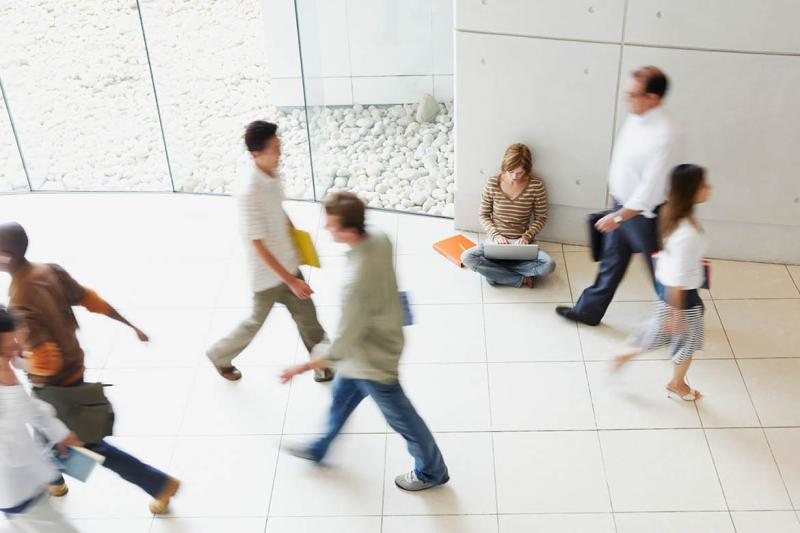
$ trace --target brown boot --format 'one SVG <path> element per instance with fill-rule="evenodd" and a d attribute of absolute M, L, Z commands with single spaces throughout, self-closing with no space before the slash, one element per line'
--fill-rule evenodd
<path fill-rule="evenodd" d="M 233 365 L 225 367 L 217 365 L 211 358 L 207 356 L 214 367 L 219 374 L 224 378 L 230 381 L 237 381 L 241 379 L 242 375 L 241 371 Z"/>
<path fill-rule="evenodd" d="M 149 508 L 152 513 L 157 515 L 164 514 L 168 511 L 169 504 L 171 499 L 178 491 L 180 487 L 180 482 L 176 479 L 171 477 L 167 477 L 164 487 L 157 497 L 150 503 Z"/>
<path fill-rule="evenodd" d="M 48 494 L 53 497 L 62 497 L 66 495 L 70 490 L 65 482 L 63 483 L 51 485 L 48 485 L 47 490 Z"/>

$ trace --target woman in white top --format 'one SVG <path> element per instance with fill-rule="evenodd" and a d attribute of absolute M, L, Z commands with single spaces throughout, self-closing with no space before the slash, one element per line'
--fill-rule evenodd
<path fill-rule="evenodd" d="M 702 349 L 704 338 L 704 305 L 697 291 L 706 283 L 703 259 L 707 246 L 706 239 L 694 213 L 695 205 L 707 201 L 710 191 L 704 168 L 690 164 L 681 164 L 671 171 L 669 196 L 660 214 L 660 234 L 662 249 L 658 254 L 655 273 L 657 288 L 660 299 L 654 314 L 645 327 L 633 339 L 639 350 L 616 357 L 616 364 L 620 366 L 643 352 L 669 345 L 674 365 L 673 378 L 665 385 L 669 395 L 690 401 L 700 398 L 701 394 L 686 383 L 685 377 L 695 351 Z"/>
<path fill-rule="evenodd" d="M 62 453 L 66 446 L 81 445 L 78 439 L 56 418 L 54 409 L 47 403 L 31 398 L 16 378 L 11 362 L 18 354 L 13 321 L 10 314 L 0 306 L 0 509 L 9 521 L 13 531 L 65 533 L 78 533 L 61 514 L 49 504 L 46 486 L 59 476 L 47 457 L 46 452 L 31 437 L 27 426 L 34 428 L 52 442 L 56 443 Z"/>

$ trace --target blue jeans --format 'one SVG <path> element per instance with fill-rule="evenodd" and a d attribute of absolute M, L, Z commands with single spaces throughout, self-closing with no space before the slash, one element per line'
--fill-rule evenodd
<path fill-rule="evenodd" d="M 407 397 L 399 383 L 385 384 L 370 380 L 345 378 L 337 374 L 333 382 L 333 395 L 328 424 L 327 434 L 310 445 L 309 450 L 317 462 L 322 461 L 332 441 L 337 435 L 350 415 L 366 396 L 371 396 L 378 406 L 390 426 L 406 440 L 408 449 L 415 461 L 415 473 L 421 481 L 436 484 L 444 483 L 449 480 L 448 470 L 432 434 Z"/>
<path fill-rule="evenodd" d="M 468 268 L 486 277 L 489 283 L 517 287 L 521 287 L 525 277 L 545 276 L 552 273 L 555 269 L 555 262 L 547 253 L 540 249 L 537 259 L 528 261 L 514 260 L 493 260 L 485 257 L 483 245 L 480 244 L 462 253 L 461 262 Z"/>
<path fill-rule="evenodd" d="M 165 486 L 167 475 L 159 470 L 142 462 L 136 458 L 119 449 L 105 441 L 85 447 L 105 457 L 103 466 L 114 472 L 127 481 L 139 487 L 153 497 L 159 496 Z M 64 483 L 64 479 L 61 475 L 54 484 Z"/>

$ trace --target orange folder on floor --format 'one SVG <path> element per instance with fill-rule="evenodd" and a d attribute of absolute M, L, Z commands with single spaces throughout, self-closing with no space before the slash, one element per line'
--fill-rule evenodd
<path fill-rule="evenodd" d="M 459 234 L 435 243 L 434 242 L 433 249 L 458 266 L 463 267 L 461 260 L 462 253 L 477 245 L 466 237 Z"/>

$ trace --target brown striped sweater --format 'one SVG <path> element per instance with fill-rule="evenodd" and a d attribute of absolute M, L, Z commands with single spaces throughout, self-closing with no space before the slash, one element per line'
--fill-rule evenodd
<path fill-rule="evenodd" d="M 523 237 L 532 242 L 537 234 L 541 231 L 547 219 L 547 197 L 544 184 L 539 177 L 530 177 L 527 187 L 512 201 L 500 188 L 500 176 L 493 176 L 488 179 L 482 197 L 480 209 L 480 216 L 481 222 L 488 236 L 493 239 L 501 235 L 511 240 Z"/>

